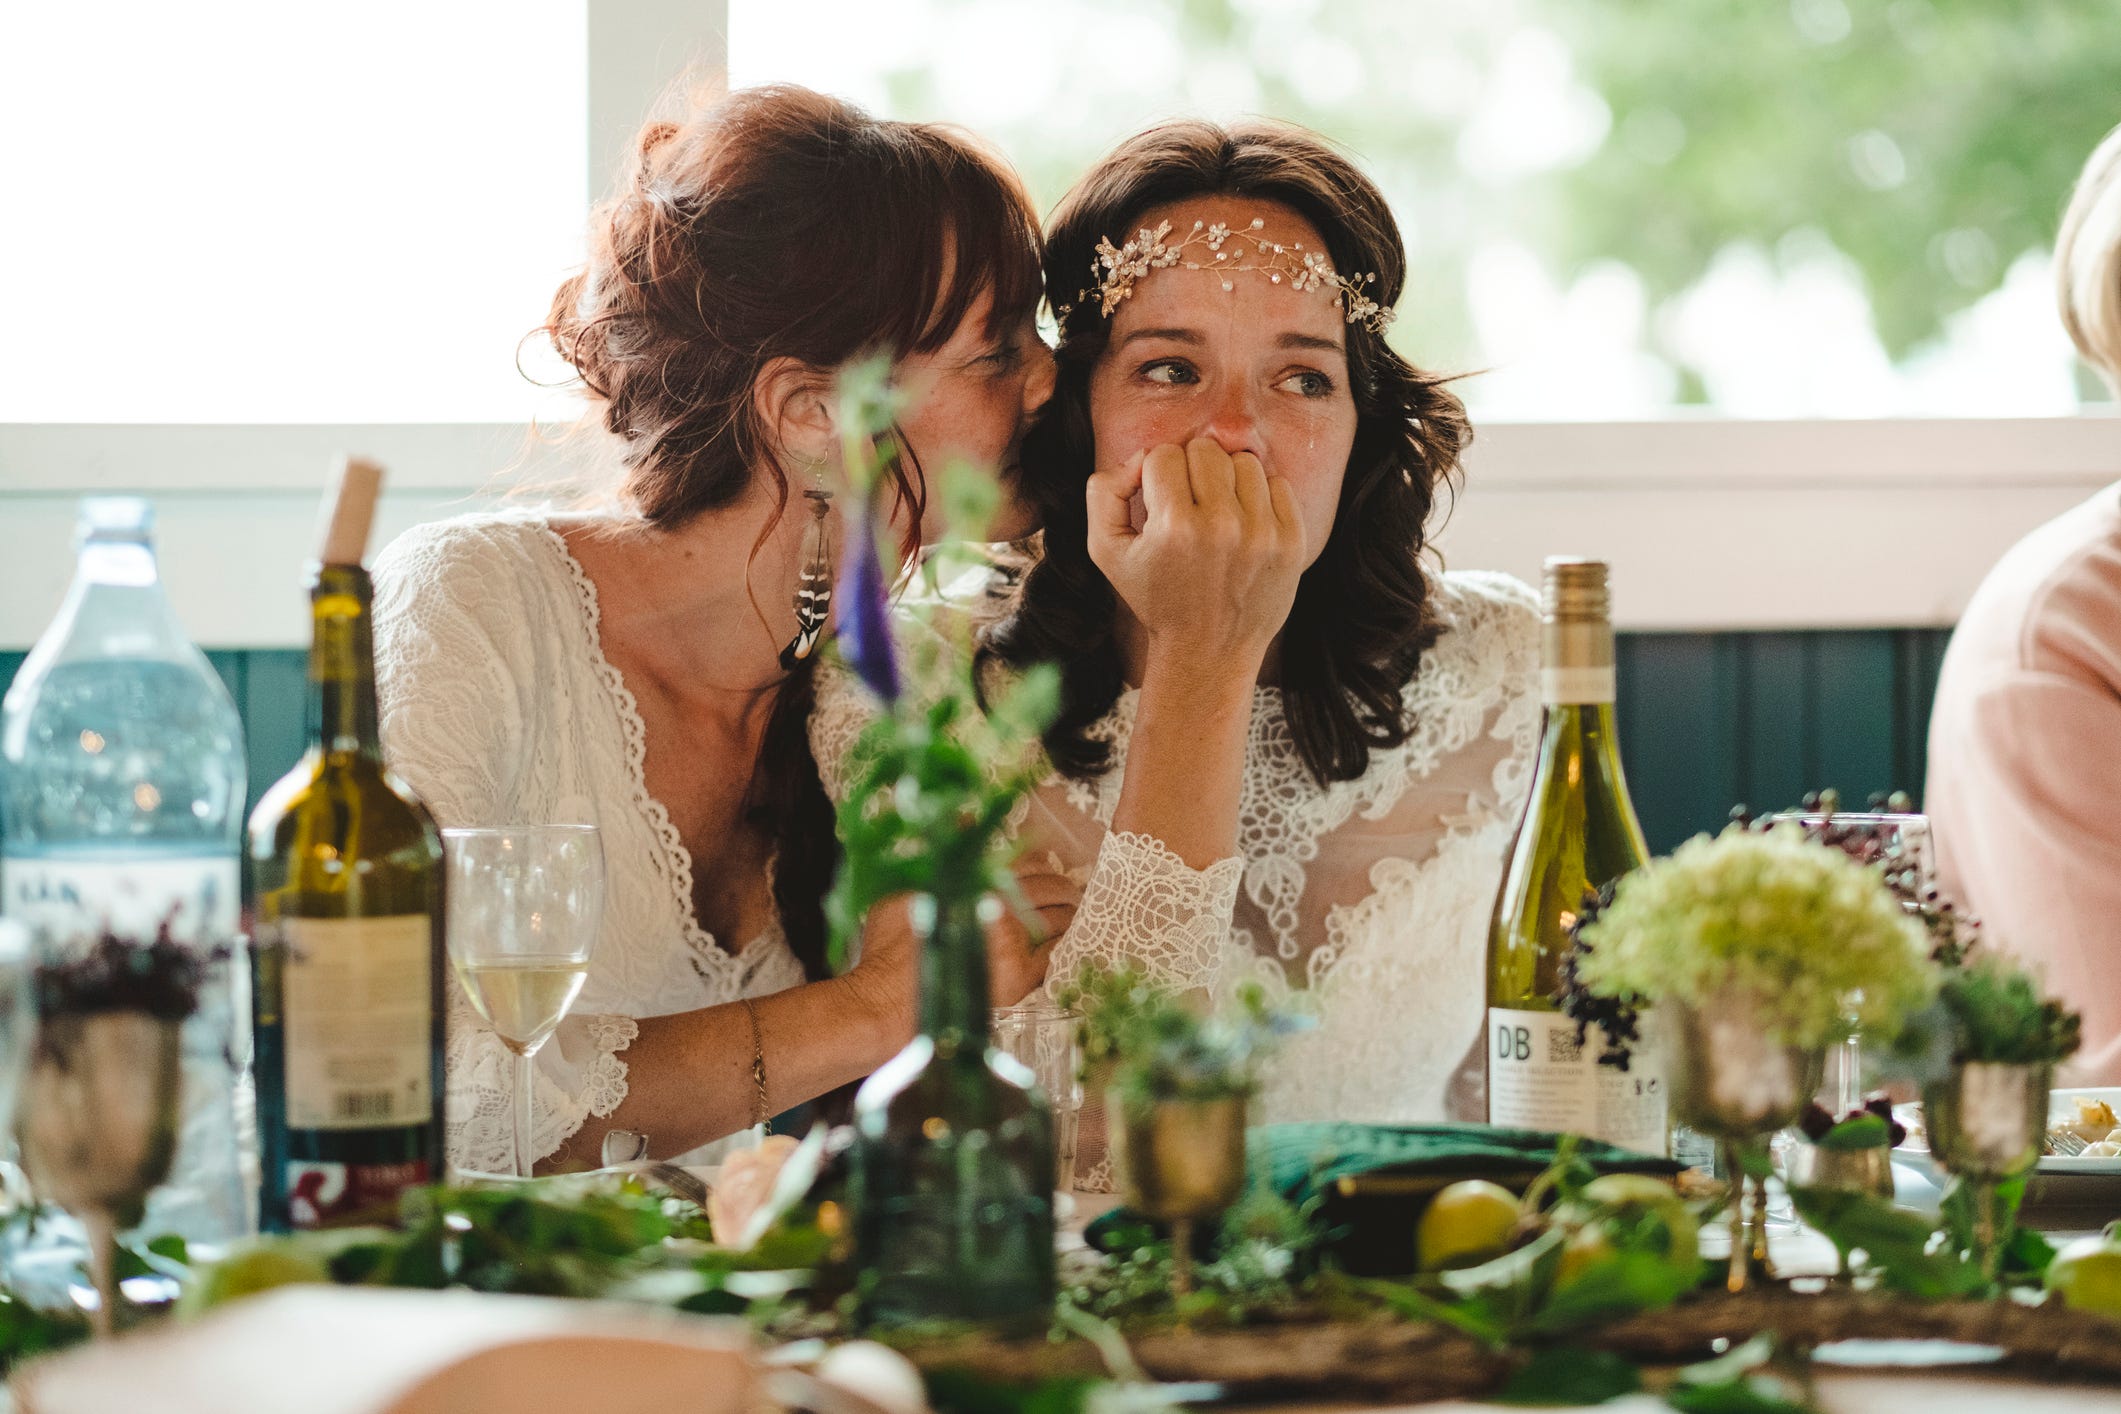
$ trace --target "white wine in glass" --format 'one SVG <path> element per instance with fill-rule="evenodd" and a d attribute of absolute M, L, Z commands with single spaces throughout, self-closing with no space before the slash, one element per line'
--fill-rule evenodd
<path fill-rule="evenodd" d="M 507 958 L 457 962 L 455 970 L 474 1007 L 505 1044 L 520 1057 L 534 1054 L 551 1035 L 579 995 L 587 976 L 587 962 Z"/>
<path fill-rule="evenodd" d="M 556 1030 L 583 989 L 599 930 L 604 890 L 604 862 L 598 831 L 590 825 L 526 825 L 495 828 L 444 830 L 448 949 L 452 968 L 477 1012 L 514 1056 L 514 1167 L 517 1177 L 531 1177 L 534 1160 L 531 1105 L 535 1054 Z"/>

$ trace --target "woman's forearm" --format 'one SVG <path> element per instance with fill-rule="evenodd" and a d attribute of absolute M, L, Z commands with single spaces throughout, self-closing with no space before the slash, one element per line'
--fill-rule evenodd
<path fill-rule="evenodd" d="M 769 1117 L 868 1074 L 897 1052 L 911 1035 L 911 1013 L 872 997 L 861 978 L 851 974 L 754 999 L 761 1048 L 755 1053 L 751 1019 L 742 1002 L 638 1021 L 638 1034 L 622 1056 L 628 1067 L 627 1096 L 608 1117 L 591 1115 L 562 1151 L 571 1164 L 597 1163 L 605 1133 L 615 1128 L 647 1134 L 653 1157 L 666 1158 L 751 1126 L 758 1108 L 754 1055 L 763 1053 L 767 1088 L 764 1107 Z"/>
<path fill-rule="evenodd" d="M 1157 838 L 1189 867 L 1198 870 L 1237 853 L 1237 823 L 1257 664 L 1227 663 L 1211 666 L 1160 661 L 1152 657 L 1146 666 L 1133 729 L 1129 740 L 1122 791 L 1110 828 Z"/>

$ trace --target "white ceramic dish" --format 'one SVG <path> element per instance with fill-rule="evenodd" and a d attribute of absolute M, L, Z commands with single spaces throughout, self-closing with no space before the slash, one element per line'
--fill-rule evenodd
<path fill-rule="evenodd" d="M 2038 1173 L 2064 1175 L 2121 1175 L 2121 1157 L 2072 1157 L 2048 1155 L 2042 1157 L 2037 1166 Z M 2050 1123 L 2075 1116 L 2075 1100 L 2080 1097 L 2104 1101 L 2121 1112 L 2121 1087 L 2063 1087 L 2050 1092 Z M 1911 1139 L 1894 1153 L 1895 1162 L 1907 1165 L 1935 1182 L 1942 1183 L 1946 1179 L 1927 1149 L 1926 1139 Z M 1908 1120 L 1907 1110 L 1919 1117 L 1920 1105 L 1898 1107 L 1904 1123 Z"/>

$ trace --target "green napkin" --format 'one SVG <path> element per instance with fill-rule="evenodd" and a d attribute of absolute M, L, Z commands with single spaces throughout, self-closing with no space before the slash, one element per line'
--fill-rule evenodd
<path fill-rule="evenodd" d="M 1413 1224 L 1435 1190 L 1458 1178 L 1485 1177 L 1519 1190 L 1554 1161 L 1561 1135 L 1470 1124 L 1385 1125 L 1344 1122 L 1305 1122 L 1254 1127 L 1247 1135 L 1248 1185 L 1269 1187 L 1294 1204 L 1323 1200 L 1322 1221 L 1337 1233 L 1350 1270 L 1373 1273 L 1412 1270 Z M 1680 1172 L 1683 1164 L 1579 1138 L 1576 1152 L 1599 1171 L 1670 1175 Z M 1098 1250 L 1112 1250 L 1148 1223 L 1142 1216 L 1122 1206 L 1088 1224 L 1084 1239 Z M 1213 1224 L 1202 1224 L 1194 1246 L 1203 1257 L 1214 1249 Z M 1369 1180 L 1345 1192 L 1343 1180 Z"/>
<path fill-rule="evenodd" d="M 1249 1181 L 1266 1184 L 1296 1204 L 1330 1192 L 1341 1179 L 1370 1176 L 1507 1179 L 1516 1175 L 1528 1179 L 1553 1163 L 1561 1135 L 1472 1124 L 1383 1125 L 1342 1122 L 1305 1122 L 1256 1127 L 1247 1136 Z M 1579 1138 L 1576 1152 L 1600 1171 L 1671 1175 L 1682 1171 L 1681 1163 Z"/>

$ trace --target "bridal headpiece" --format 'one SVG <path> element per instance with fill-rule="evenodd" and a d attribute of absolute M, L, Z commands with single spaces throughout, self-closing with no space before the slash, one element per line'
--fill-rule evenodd
<path fill-rule="evenodd" d="M 1384 334 L 1395 314 L 1364 291 L 1378 280 L 1375 272 L 1347 277 L 1336 272 L 1322 251 L 1306 250 L 1301 242 L 1275 242 L 1260 234 L 1265 221 L 1255 218 L 1248 228 L 1236 229 L 1222 223 L 1194 222 L 1191 230 L 1180 240 L 1171 241 L 1172 223 L 1166 220 L 1154 228 L 1141 228 L 1133 239 L 1116 248 L 1108 239 L 1100 239 L 1091 272 L 1092 284 L 1078 294 L 1078 302 L 1097 295 L 1101 313 L 1108 317 L 1132 292 L 1137 282 L 1153 270 L 1177 267 L 1228 274 L 1248 271 L 1265 273 L 1276 284 L 1286 279 L 1294 290 L 1330 289 L 1341 305 L 1347 322 Z M 1073 308 L 1065 305 L 1057 312 L 1064 320 Z M 1222 288 L 1233 289 L 1233 283 L 1225 277 Z"/>

